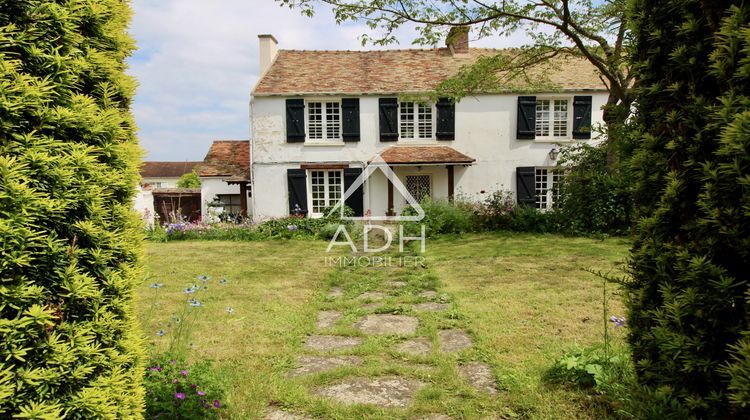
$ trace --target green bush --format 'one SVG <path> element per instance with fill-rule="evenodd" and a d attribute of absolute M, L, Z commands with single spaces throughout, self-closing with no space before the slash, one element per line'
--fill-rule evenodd
<path fill-rule="evenodd" d="M 217 374 L 212 370 L 210 362 L 205 360 L 192 364 L 187 364 L 183 358 L 162 355 L 151 360 L 145 374 L 146 400 L 146 413 L 149 418 L 190 419 L 203 419 L 220 418 L 224 408 L 224 395 L 226 386 Z"/>
<path fill-rule="evenodd" d="M 447 200 L 436 200 L 426 197 L 420 204 L 425 214 L 424 218 L 418 222 L 409 222 L 403 223 L 404 227 L 404 232 L 409 236 L 419 236 L 421 233 L 421 226 L 424 225 L 425 229 L 425 236 L 432 237 L 442 234 L 461 234 L 475 230 L 476 226 L 475 217 L 472 206 L 467 203 L 460 201 L 451 202 Z M 419 213 L 412 206 L 407 206 L 402 210 L 401 215 L 406 216 L 415 216 Z"/>
<path fill-rule="evenodd" d="M 196 170 L 191 171 L 193 172 L 181 175 L 176 184 L 177 188 L 200 188 L 201 186 L 200 178 Z"/>
<path fill-rule="evenodd" d="M 541 211 L 535 208 L 527 206 L 516 206 L 510 214 L 507 229 L 518 232 L 545 233 L 552 233 L 564 231 L 560 222 L 560 215 L 555 211 Z"/>
<path fill-rule="evenodd" d="M 125 74 L 125 60 L 135 46 L 126 33 L 130 12 L 128 2 L 116 0 L 96 0 L 61 2 L 28 0 L 3 2 L 0 11 L 0 251 L 0 418 L 138 418 L 143 410 L 143 347 L 134 316 L 133 295 L 139 280 L 140 220 L 131 208 L 138 179 L 138 161 L 141 153 L 135 137 L 135 127 L 129 108 L 136 83 Z"/>
<path fill-rule="evenodd" d="M 632 278 L 628 288 L 630 342 L 639 380 L 648 395 L 659 395 L 667 407 L 679 407 L 697 418 L 750 418 L 750 201 L 750 5 L 748 1 L 636 0 L 632 6 L 636 90 L 638 145 L 633 160 L 635 171 L 636 236 L 629 265 Z"/>
<path fill-rule="evenodd" d="M 629 233 L 632 223 L 633 204 L 632 199 L 632 175 L 628 166 L 631 152 L 629 149 L 620 153 L 619 167 L 613 170 L 608 168 L 606 143 L 595 147 L 584 143 L 562 148 L 559 164 L 565 167 L 565 175 L 561 183 L 559 197 L 555 203 L 555 210 L 558 214 L 566 232 L 587 234 L 598 233 L 621 235 Z M 621 148 L 629 144 L 627 134 L 624 133 L 618 137 Z"/>

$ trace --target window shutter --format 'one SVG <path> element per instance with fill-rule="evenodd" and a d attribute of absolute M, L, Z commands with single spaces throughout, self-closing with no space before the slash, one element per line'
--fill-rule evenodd
<path fill-rule="evenodd" d="M 379 98 L 379 117 L 380 137 L 380 141 L 396 141 L 398 138 L 398 103 L 397 98 Z"/>
<path fill-rule="evenodd" d="M 536 126 L 535 122 L 536 116 L 536 96 L 519 96 L 518 99 L 517 122 L 517 132 L 516 139 L 531 140 L 535 139 Z"/>
<path fill-rule="evenodd" d="M 289 204 L 289 214 L 294 214 L 298 213 L 302 215 L 307 215 L 308 211 L 307 206 L 307 194 L 306 171 L 303 169 L 287 169 Z"/>
<path fill-rule="evenodd" d="M 305 138 L 304 101 L 303 99 L 286 99 L 286 118 L 287 142 L 304 142 Z"/>
<path fill-rule="evenodd" d="M 359 217 L 363 216 L 363 190 L 364 184 L 353 191 L 350 196 L 346 198 L 345 203 L 347 206 L 353 209 L 354 215 Z M 345 192 L 351 187 L 362 172 L 362 168 L 344 168 L 344 190 Z"/>
<path fill-rule="evenodd" d="M 356 142 L 360 140 L 360 127 L 359 104 L 359 98 L 343 98 L 341 103 L 342 111 L 342 137 L 344 142 Z"/>
<path fill-rule="evenodd" d="M 536 205 L 535 182 L 535 167 L 516 167 L 516 180 L 517 202 L 519 205 L 530 206 L 534 207 Z"/>
<path fill-rule="evenodd" d="M 440 98 L 436 104 L 437 112 L 437 125 L 436 136 L 437 140 L 455 140 L 455 103 L 447 98 Z"/>
<path fill-rule="evenodd" d="M 572 135 L 574 139 L 591 139 L 591 124 L 592 102 L 592 96 L 575 96 L 573 103 L 573 116 L 574 114 Z"/>

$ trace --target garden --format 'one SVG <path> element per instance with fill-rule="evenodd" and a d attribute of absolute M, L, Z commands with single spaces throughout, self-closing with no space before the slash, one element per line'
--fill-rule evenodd
<path fill-rule="evenodd" d="M 629 243 L 621 238 L 595 239 L 506 232 L 446 236 L 428 241 L 424 267 L 331 267 L 324 264 L 326 241 L 300 238 L 257 241 L 179 241 L 148 244 L 146 259 L 148 279 L 138 290 L 138 310 L 152 356 L 147 373 L 147 401 L 150 415 L 179 412 L 184 418 L 200 418 L 208 413 L 225 418 L 254 418 L 280 412 L 290 415 L 332 418 L 412 418 L 441 414 L 461 419 L 494 416 L 532 418 L 605 418 L 614 415 L 607 395 L 596 383 L 605 372 L 588 373 L 610 365 L 602 362 L 606 331 L 610 356 L 623 355 L 623 309 L 616 288 L 606 289 L 593 271 L 617 272 Z M 421 384 L 405 406 L 352 405 L 316 394 L 349 378 L 405 378 Z M 419 325 L 414 334 L 370 335 L 356 326 L 371 316 L 415 317 Z M 310 339 L 320 332 L 322 321 L 324 333 L 363 341 L 357 347 L 326 350 L 310 347 Z M 441 331 L 464 331 L 472 345 L 448 353 L 442 352 Z M 325 354 L 344 359 L 346 363 L 305 372 L 304 359 Z M 463 376 L 462 365 L 483 366 L 484 388 L 473 387 L 471 379 Z M 415 334 L 428 342 L 426 352 L 411 352 L 400 347 L 411 343 Z M 332 321 L 320 318 L 322 314 L 337 314 Z M 421 304 L 437 310 L 421 310 Z"/>

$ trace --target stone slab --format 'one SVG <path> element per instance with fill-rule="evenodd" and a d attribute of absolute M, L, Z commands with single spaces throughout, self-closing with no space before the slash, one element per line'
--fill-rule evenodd
<path fill-rule="evenodd" d="M 414 356 L 421 356 L 428 355 L 432 350 L 432 343 L 428 338 L 424 337 L 419 337 L 407 340 L 401 343 L 396 346 L 396 350 L 399 352 L 408 354 Z"/>
<path fill-rule="evenodd" d="M 450 304 L 444 303 L 427 302 L 425 303 L 415 304 L 413 307 L 414 310 L 418 312 L 434 312 L 446 310 L 450 308 Z"/>
<path fill-rule="evenodd" d="M 374 335 L 413 335 L 416 331 L 420 321 L 415 317 L 403 315 L 381 314 L 366 315 L 362 320 L 354 324 L 354 327 L 367 334 Z"/>
<path fill-rule="evenodd" d="M 292 370 L 289 375 L 292 377 L 320 373 L 330 371 L 345 366 L 358 366 L 362 364 L 362 359 L 357 356 L 314 356 L 306 355 L 298 357 L 298 367 Z"/>
<path fill-rule="evenodd" d="M 496 395 L 498 390 L 492 370 L 490 366 L 484 363 L 478 362 L 471 362 L 466 364 L 459 366 L 459 371 L 462 378 L 478 391 L 488 393 L 491 395 Z"/>
<path fill-rule="evenodd" d="M 361 300 L 374 301 L 380 301 L 386 298 L 386 294 L 385 294 L 381 292 L 366 292 L 359 295 L 357 299 Z"/>
<path fill-rule="evenodd" d="M 337 298 L 342 297 L 344 294 L 343 288 L 335 287 L 330 289 L 327 295 L 328 298 Z"/>
<path fill-rule="evenodd" d="M 317 327 L 320 329 L 328 328 L 334 325 L 342 316 L 342 312 L 336 311 L 320 311 L 318 314 Z"/>
<path fill-rule="evenodd" d="M 473 345 L 473 341 L 467 332 L 463 330 L 442 330 L 438 332 L 439 347 L 441 351 L 448 353 L 455 353 L 465 349 L 469 348 Z"/>
<path fill-rule="evenodd" d="M 430 290 L 428 291 L 424 291 L 418 294 L 418 297 L 425 298 L 430 298 L 428 299 L 434 298 L 438 296 L 438 293 L 435 291 Z"/>
<path fill-rule="evenodd" d="M 363 340 L 361 337 L 333 336 L 326 335 L 311 335 L 306 338 L 305 342 L 305 346 L 310 349 L 320 351 L 327 351 L 353 348 L 362 344 Z"/>
<path fill-rule="evenodd" d="M 315 390 L 314 394 L 332 399 L 347 405 L 362 404 L 368 404 L 386 408 L 406 408 L 411 402 L 414 395 L 424 384 L 416 380 L 398 377 L 381 377 L 379 378 L 351 378 L 337 384 L 326 386 Z"/>
<path fill-rule="evenodd" d="M 265 418 L 267 420 L 315 420 L 311 417 L 305 416 L 286 411 L 279 409 L 274 408 L 274 409 L 269 410 Z"/>

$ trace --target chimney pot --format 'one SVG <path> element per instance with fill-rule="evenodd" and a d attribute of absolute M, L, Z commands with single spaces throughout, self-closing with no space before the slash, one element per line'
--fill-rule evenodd
<path fill-rule="evenodd" d="M 260 67 L 260 75 L 265 74 L 273 61 L 277 53 L 278 42 L 274 36 L 270 34 L 258 34 L 259 41 Z"/>
<path fill-rule="evenodd" d="M 446 39 L 446 44 L 454 55 L 457 54 L 469 54 L 469 33 L 470 29 L 469 26 L 455 26 L 450 29 Z"/>

